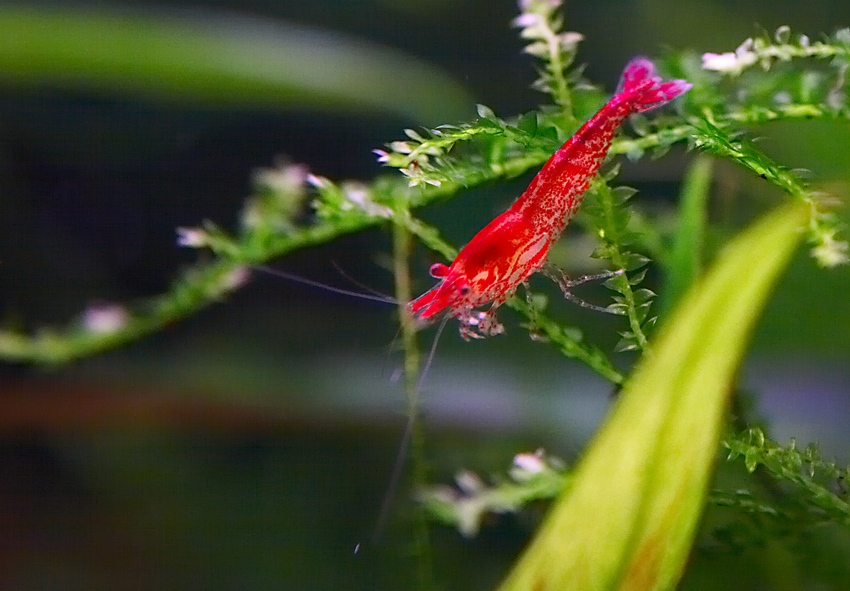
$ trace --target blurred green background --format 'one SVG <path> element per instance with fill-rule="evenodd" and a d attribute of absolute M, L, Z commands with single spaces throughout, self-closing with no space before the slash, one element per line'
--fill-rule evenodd
<path fill-rule="evenodd" d="M 509 21 L 518 13 L 511 1 L 316 1 L 308 2 L 22 3 L 0 7 L 0 299 L 4 324 L 32 330 L 69 320 L 93 302 L 130 300 L 163 292 L 178 270 L 194 261 L 198 253 L 177 248 L 174 229 L 209 219 L 232 228 L 254 170 L 284 156 L 330 178 L 370 179 L 381 171 L 371 150 L 402 136 L 402 128 L 469 120 L 478 101 L 504 116 L 532 109 L 545 98 L 528 88 L 537 75 Z M 249 286 L 227 301 L 130 347 L 51 371 L 6 363 L 0 371 L 0 589 L 405 589 L 413 585 L 404 491 L 386 532 L 369 544 L 404 425 L 404 396 L 397 379 L 400 357 L 393 349 L 394 310 L 256 275 Z M 506 310 L 506 336 L 465 344 L 450 329 L 443 338 L 423 395 L 428 455 L 434 481 L 448 481 L 460 466 L 488 473 L 504 470 L 514 453 L 541 448 L 572 460 L 603 416 L 613 390 L 591 372 L 527 338 Z M 778 440 L 820 441 L 825 455 L 850 461 L 850 313 L 848 268 L 823 272 L 802 252 L 762 321 L 743 379 Z M 750 34 L 785 24 L 812 37 L 849 24 L 850 2 L 723 2 L 606 0 L 566 5 L 567 27 L 586 35 L 580 54 L 588 77 L 612 90 L 623 64 L 634 54 L 656 55 L 668 48 L 729 52 Z M 527 538 L 538 515 L 499 519 L 473 541 L 435 529 L 436 576 L 444 589 L 490 589 L 497 583 Z M 783 164 L 809 169 L 812 182 L 846 198 L 850 176 L 850 127 L 847 122 L 779 124 L 756 130 L 763 147 Z M 278 261 L 279 268 L 348 288 L 335 267 L 382 292 L 391 291 L 388 237 L 376 229 Z M 530 179 L 471 192 L 422 214 L 460 245 L 510 203 Z M 686 589 L 779 588 L 763 574 L 774 562 L 697 553 Z M 729 226 L 779 197 L 746 173 L 721 163 L 717 168 L 712 218 Z M 622 181 L 640 188 L 637 203 L 649 209 L 670 208 L 689 157 L 684 153 L 659 161 L 625 165 Z M 584 328 L 592 342 L 613 347 L 617 323 L 553 299 L 552 313 Z M 590 249 L 576 232 L 568 235 L 567 268 L 581 273 Z M 417 251 L 415 287 L 426 290 L 431 255 Z M 91 39 L 102 39 L 107 50 L 93 58 Z M 606 292 L 589 288 L 586 298 L 598 302 Z M 139 55 L 162 67 L 141 69 Z"/>

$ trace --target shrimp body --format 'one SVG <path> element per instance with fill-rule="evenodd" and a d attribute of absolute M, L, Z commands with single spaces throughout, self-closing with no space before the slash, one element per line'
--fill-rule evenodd
<path fill-rule="evenodd" d="M 494 315 L 495 309 L 514 294 L 516 288 L 544 265 L 549 251 L 579 207 L 583 195 L 606 156 L 616 130 L 629 115 L 663 105 L 692 87 L 684 80 L 661 81 L 651 61 L 636 57 L 627 64 L 616 94 L 559 149 L 548 160 L 524 192 L 507 211 L 497 217 L 474 236 L 448 267 L 438 263 L 431 267 L 432 276 L 441 279 L 440 283 L 409 304 L 415 320 L 424 325 L 432 321 L 438 313 L 448 308 L 450 315 L 459 318 L 461 335 L 465 338 L 497 334 L 503 331 Z M 491 307 L 487 313 L 475 313 L 474 309 L 491 301 Z"/>

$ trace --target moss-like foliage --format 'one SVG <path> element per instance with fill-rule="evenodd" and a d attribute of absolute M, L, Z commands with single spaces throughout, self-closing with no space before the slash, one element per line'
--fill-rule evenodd
<path fill-rule="evenodd" d="M 785 28 L 746 40 L 734 52 L 697 54 L 673 50 L 657 62 L 665 76 L 688 79 L 694 89 L 661 113 L 633 117 L 630 128 L 616 137 L 609 154 L 635 160 L 665 157 L 674 147 L 695 155 L 683 185 L 679 211 L 673 221 L 632 210 L 634 190 L 618 184 L 618 166 L 606 166 L 592 184 L 577 222 L 595 241 L 594 255 L 603 267 L 620 271 L 605 283 L 613 292 L 608 309 L 621 317 L 620 342 L 612 352 L 586 340 L 580 328 L 563 324 L 546 315 L 546 297 L 530 293 L 506 303 L 523 317 L 522 327 L 534 338 L 583 363 L 624 392 L 614 413 L 574 472 L 542 453 L 519 456 L 509 477 L 490 485 L 468 472 L 460 475 L 458 488 L 425 488 L 420 435 L 410 428 L 421 501 L 439 520 L 456 525 L 465 536 L 476 533 L 485 514 L 517 511 L 532 501 L 560 497 L 554 511 L 505 585 L 510 589 L 564 588 L 601 589 L 670 589 L 680 578 L 698 523 L 733 376 L 745 351 L 750 328 L 803 229 L 815 260 L 825 268 L 847 263 L 848 251 L 830 196 L 812 187 L 787 163 L 776 162 L 754 143 L 754 128 L 774 121 L 845 120 L 850 116 L 846 78 L 850 60 L 850 30 L 842 29 L 817 41 Z M 524 0 L 515 24 L 541 74 L 535 86 L 546 95 L 539 109 L 508 117 L 480 104 L 476 120 L 413 130 L 374 153 L 391 171 L 367 183 L 323 178 L 310 173 L 306 166 L 289 163 L 257 171 L 254 194 L 243 206 L 238 229 L 229 233 L 210 221 L 176 231 L 179 245 L 208 251 L 197 264 L 181 273 L 166 293 L 143 302 L 93 306 L 66 326 L 29 333 L 0 329 L 0 358 L 13 363 L 62 364 L 140 339 L 227 296 L 243 285 L 251 267 L 376 225 L 393 233 L 397 299 L 402 304 L 412 297 L 407 261 L 414 238 L 449 262 L 458 250 L 415 213 L 419 208 L 459 196 L 466 190 L 509 180 L 538 167 L 605 101 L 606 93 L 586 80 L 576 63 L 582 35 L 566 29 L 556 0 Z M 814 448 L 781 447 L 756 429 L 725 439 L 730 462 L 743 461 L 748 472 L 766 475 L 782 488 L 772 499 L 758 487 L 710 492 L 709 502 L 736 512 L 739 529 L 718 530 L 715 539 L 744 546 L 759 537 L 739 532 L 786 533 L 825 523 L 850 526 L 846 470 L 822 460 Z M 706 243 L 713 170 L 719 160 L 737 167 L 785 193 L 788 202 L 753 226 L 718 256 Z M 414 323 L 400 307 L 411 424 L 416 416 L 419 357 Z M 612 355 L 625 349 L 640 353 L 634 374 L 624 373 Z M 656 294 L 643 285 L 648 269 L 655 267 L 664 277 L 657 307 Z M 420 522 L 419 554 L 427 557 L 427 533 Z M 428 568 L 422 568 L 419 587 L 431 587 Z M 614 474 L 614 492 L 605 495 L 606 477 Z M 656 319 L 665 330 L 655 335 Z"/>

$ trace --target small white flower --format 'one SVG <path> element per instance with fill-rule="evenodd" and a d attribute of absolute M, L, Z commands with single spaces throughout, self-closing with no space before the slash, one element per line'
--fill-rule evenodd
<path fill-rule="evenodd" d="M 310 185 L 319 189 L 327 188 L 330 184 L 330 182 L 327 178 L 312 174 L 307 174 L 306 181 Z"/>
<path fill-rule="evenodd" d="M 101 303 L 91 305 L 84 311 L 82 321 L 84 326 L 89 332 L 101 334 L 106 334 L 115 332 L 123 328 L 127 323 L 129 319 L 129 315 L 126 309 L 122 305 Z"/>
<path fill-rule="evenodd" d="M 412 149 L 407 142 L 401 141 L 393 141 L 391 145 L 392 150 L 398 153 L 404 154 L 408 154 L 412 152 Z"/>
<path fill-rule="evenodd" d="M 283 163 L 274 168 L 263 168 L 257 169 L 254 173 L 254 183 L 260 186 L 269 188 L 274 191 L 283 192 L 295 192 L 302 188 L 308 174 L 306 166 Z"/>
<path fill-rule="evenodd" d="M 378 156 L 378 163 L 386 163 L 390 161 L 390 156 L 387 152 L 383 150 L 376 149 L 372 152 Z"/>
<path fill-rule="evenodd" d="M 835 231 L 831 231 L 822 237 L 821 243 L 812 250 L 812 254 L 822 267 L 830 268 L 845 264 L 850 260 L 848 253 L 850 246 L 846 241 L 840 241 L 835 239 Z"/>
<path fill-rule="evenodd" d="M 204 230 L 197 228 L 191 228 L 179 227 L 176 229 L 177 235 L 177 244 L 180 246 L 196 248 L 201 248 L 206 246 L 208 242 L 208 235 Z"/>
<path fill-rule="evenodd" d="M 737 74 L 746 68 L 756 63 L 760 57 L 753 51 L 754 45 L 754 39 L 748 38 L 736 49 L 734 53 L 730 52 L 721 54 L 709 53 L 703 54 L 703 69 L 712 70 Z"/>
<path fill-rule="evenodd" d="M 532 454 L 517 454 L 514 459 L 514 467 L 530 475 L 538 474 L 544 471 L 547 466 L 544 457 L 544 453 L 542 449 Z"/>
<path fill-rule="evenodd" d="M 793 98 L 790 92 L 786 91 L 780 91 L 775 93 L 773 97 L 774 103 L 778 105 L 787 105 L 792 104 Z"/>
<path fill-rule="evenodd" d="M 526 28 L 528 27 L 537 26 L 541 22 L 542 16 L 538 14 L 532 13 L 524 13 L 512 20 L 512 25 L 516 27 Z"/>
<path fill-rule="evenodd" d="M 222 291 L 232 291 L 246 284 L 250 278 L 250 269 L 246 266 L 236 266 L 231 272 L 224 276 L 220 285 Z"/>
<path fill-rule="evenodd" d="M 721 54 L 709 53 L 704 53 L 702 57 L 702 69 L 727 72 L 735 70 L 737 68 L 738 62 L 736 54 L 731 52 Z"/>
<path fill-rule="evenodd" d="M 375 203 L 371 198 L 367 186 L 363 184 L 354 182 L 348 182 L 343 185 L 343 189 L 347 198 L 368 214 L 374 216 L 388 218 L 392 216 L 392 209 L 386 206 Z"/>
<path fill-rule="evenodd" d="M 557 38 L 562 48 L 566 50 L 573 50 L 584 39 L 583 35 L 577 32 L 570 31 L 558 35 Z"/>
<path fill-rule="evenodd" d="M 465 494 L 470 496 L 482 491 L 485 487 L 484 483 L 477 474 L 467 470 L 462 470 L 456 474 L 455 479 L 458 488 Z"/>

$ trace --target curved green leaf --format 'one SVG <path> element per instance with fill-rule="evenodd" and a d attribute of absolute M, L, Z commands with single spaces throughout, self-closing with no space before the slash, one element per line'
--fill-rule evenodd
<path fill-rule="evenodd" d="M 434 67 L 396 51 L 334 33 L 233 14 L 177 12 L 159 16 L 139 11 L 106 11 L 99 9 L 52 9 L 7 6 L 0 8 L 0 80 L 26 87 L 48 84 L 65 88 L 88 88 L 126 96 L 147 95 L 162 98 L 221 104 L 251 104 L 273 107 L 297 105 L 323 109 L 363 109 L 391 112 L 425 124 L 468 117 L 473 102 L 465 89 Z"/>
<path fill-rule="evenodd" d="M 502 587 L 503 591 L 604 590 L 670 590 L 680 579 L 704 502 L 730 389 L 752 328 L 773 284 L 798 243 L 807 215 L 807 208 L 794 203 L 771 213 L 730 243 L 716 261 L 711 271 L 684 298 L 624 389 L 615 408 L 577 468 L 572 486 L 557 504 Z"/>

